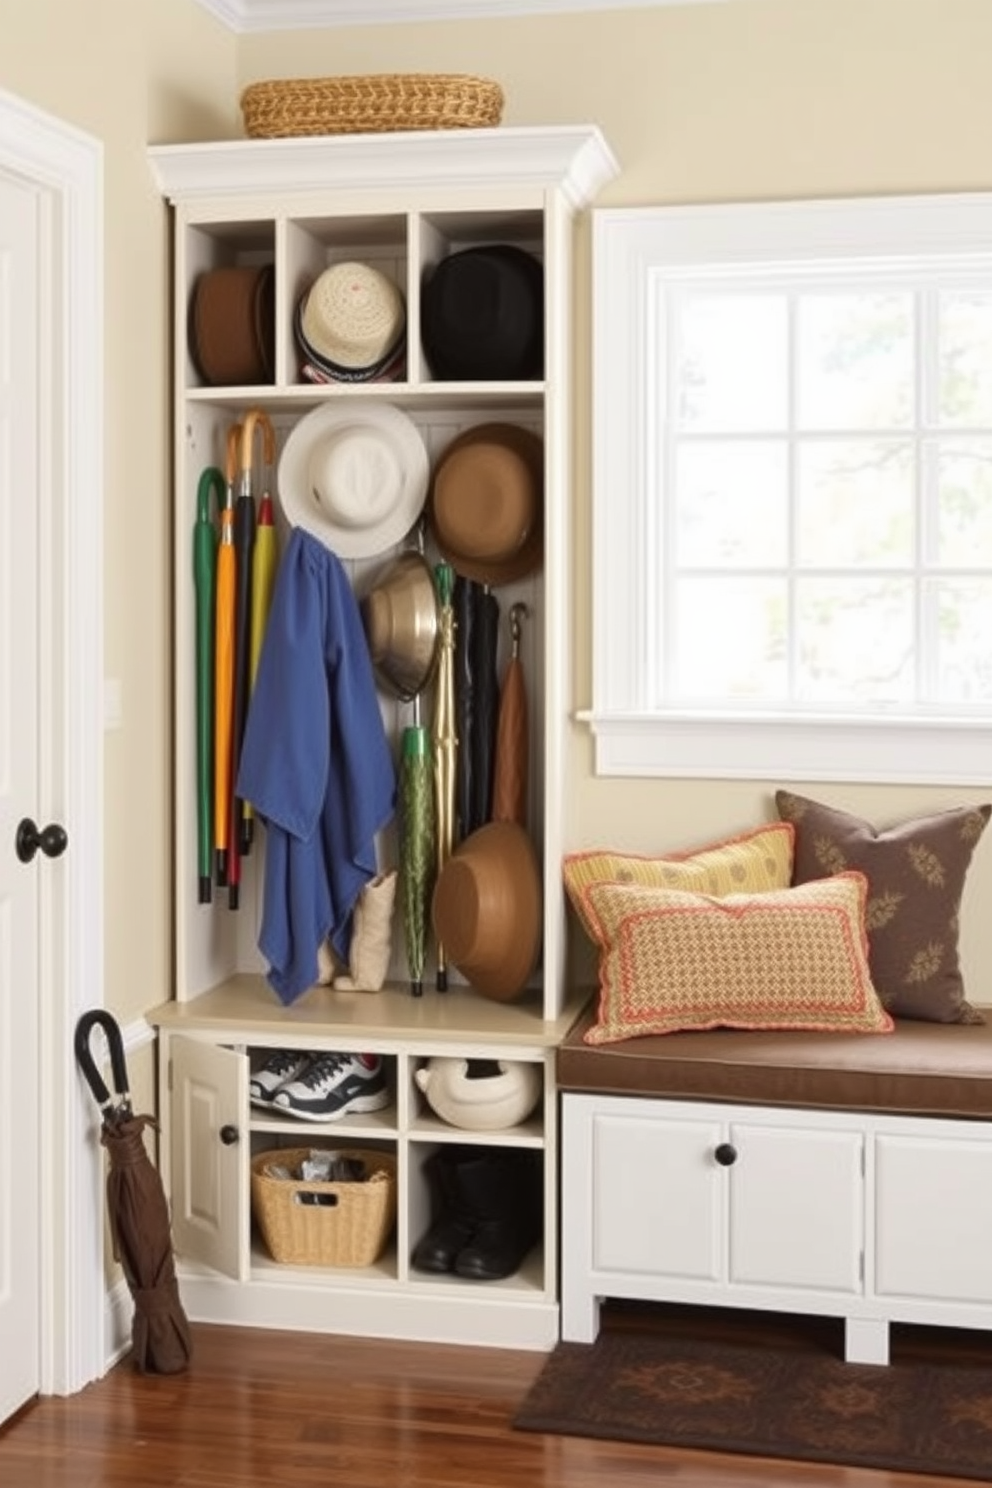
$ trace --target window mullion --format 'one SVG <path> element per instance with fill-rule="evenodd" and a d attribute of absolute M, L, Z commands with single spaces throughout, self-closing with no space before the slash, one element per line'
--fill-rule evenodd
<path fill-rule="evenodd" d="M 794 707 L 798 699 L 799 653 L 799 639 L 797 588 L 799 466 L 798 415 L 799 406 L 798 311 L 798 293 L 794 289 L 787 295 L 787 330 L 788 396 L 786 434 L 787 442 L 788 517 L 786 588 L 787 592 L 787 644 L 788 648 L 787 693 L 789 703 Z"/>

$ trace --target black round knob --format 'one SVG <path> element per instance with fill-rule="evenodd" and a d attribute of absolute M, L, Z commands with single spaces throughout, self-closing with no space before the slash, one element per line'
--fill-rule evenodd
<path fill-rule="evenodd" d="M 20 861 L 25 864 L 31 862 L 39 849 L 49 858 L 59 857 L 64 853 L 68 844 L 68 837 L 63 827 L 55 822 L 39 831 L 34 821 L 25 817 L 18 825 L 15 838 L 15 850 Z"/>
<path fill-rule="evenodd" d="M 239 1139 L 239 1132 L 237 1127 L 231 1124 L 225 1124 L 220 1130 L 220 1139 L 223 1144 L 228 1146 L 236 1144 Z"/>
<path fill-rule="evenodd" d="M 715 1148 L 714 1155 L 716 1162 L 722 1166 L 731 1166 L 736 1162 L 738 1155 L 737 1149 L 731 1143 L 721 1143 Z"/>

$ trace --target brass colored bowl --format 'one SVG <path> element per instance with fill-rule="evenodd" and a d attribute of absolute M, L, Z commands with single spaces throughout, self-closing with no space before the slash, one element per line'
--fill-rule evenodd
<path fill-rule="evenodd" d="M 403 701 L 410 701 L 426 687 L 433 677 L 439 658 L 440 619 L 438 598 L 431 567 L 420 551 L 409 549 L 395 559 L 360 604 L 362 619 L 376 676 L 383 687 Z"/>

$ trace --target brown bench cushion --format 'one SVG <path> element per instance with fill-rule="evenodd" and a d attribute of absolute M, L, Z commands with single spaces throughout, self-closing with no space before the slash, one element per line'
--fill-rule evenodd
<path fill-rule="evenodd" d="M 858 1035 L 720 1030 L 639 1037 L 608 1045 L 590 1046 L 582 1038 L 595 1013 L 592 1006 L 582 1014 L 557 1051 L 557 1079 L 562 1092 L 596 1093 L 767 1105 L 955 1117 L 992 1117 L 992 1009 L 984 1009 L 990 1020 L 980 1025 L 952 1025 L 899 1020 L 893 1033 Z"/>

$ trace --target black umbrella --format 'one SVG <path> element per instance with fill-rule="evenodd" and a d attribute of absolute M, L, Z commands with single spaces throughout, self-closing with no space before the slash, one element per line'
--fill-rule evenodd
<path fill-rule="evenodd" d="M 186 1370 L 191 1357 L 192 1344 L 188 1322 L 179 1297 L 171 1239 L 169 1212 L 160 1176 L 143 1143 L 146 1126 L 158 1130 L 153 1117 L 132 1113 L 121 1031 L 113 1016 L 101 1009 L 84 1013 L 76 1024 L 74 1049 L 76 1060 L 102 1112 L 101 1142 L 108 1154 L 107 1207 L 114 1254 L 121 1266 L 135 1305 L 132 1327 L 132 1350 L 135 1364 L 141 1373 L 173 1374 Z M 92 1029 L 100 1025 L 107 1039 L 116 1096 L 112 1097 L 97 1068 L 89 1045 Z"/>
<path fill-rule="evenodd" d="M 471 740 L 474 709 L 472 655 L 472 639 L 476 609 L 481 587 L 476 581 L 458 575 L 454 584 L 455 635 L 454 654 L 454 673 L 457 743 L 456 748 L 455 835 L 461 841 L 471 830 Z"/>
<path fill-rule="evenodd" d="M 497 669 L 497 656 L 500 615 L 499 601 L 488 586 L 483 586 L 477 602 L 471 645 L 471 663 L 473 678 L 473 715 L 469 747 L 471 755 L 470 776 L 470 808 L 469 833 L 486 824 L 491 818 L 493 784 L 496 747 L 500 688 Z"/>

